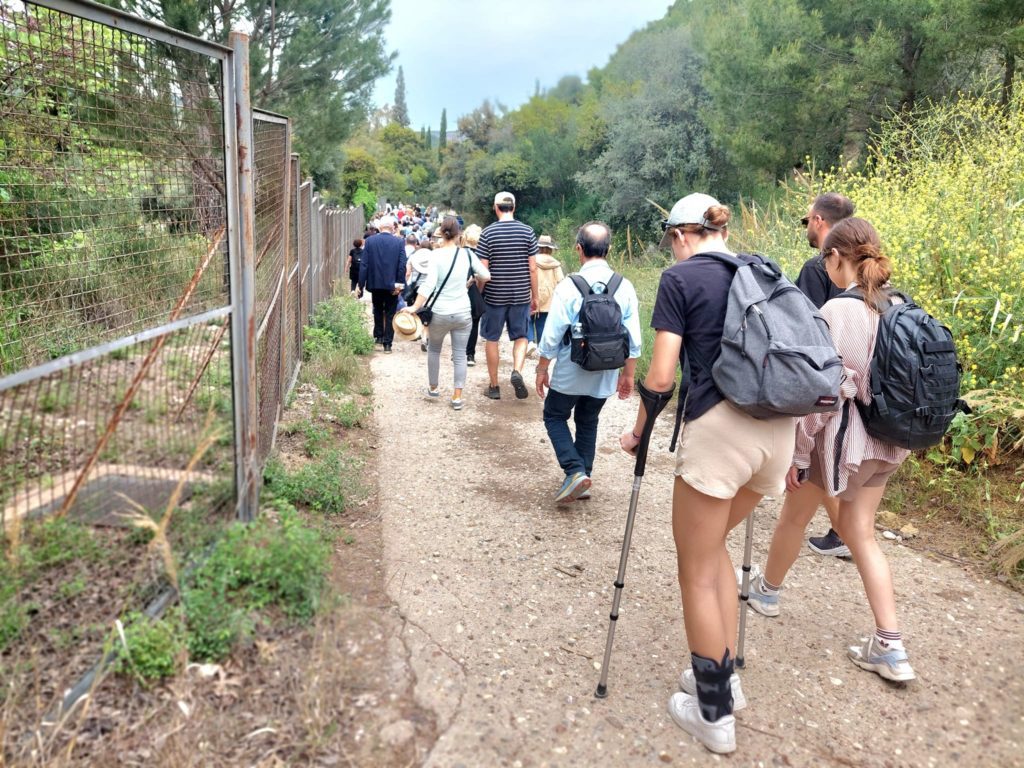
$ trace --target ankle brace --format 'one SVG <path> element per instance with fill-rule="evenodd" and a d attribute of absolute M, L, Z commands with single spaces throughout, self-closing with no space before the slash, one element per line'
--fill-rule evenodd
<path fill-rule="evenodd" d="M 707 722 L 714 722 L 733 712 L 733 700 L 730 680 L 734 670 L 734 663 L 727 648 L 720 663 L 691 652 L 691 661 L 696 683 L 698 701 L 702 715 Z"/>

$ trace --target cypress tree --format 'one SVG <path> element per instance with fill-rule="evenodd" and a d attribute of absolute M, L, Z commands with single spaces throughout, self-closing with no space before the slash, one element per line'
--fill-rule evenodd
<path fill-rule="evenodd" d="M 403 67 L 399 66 L 396 84 L 393 112 L 393 120 L 403 127 L 409 128 L 410 121 L 405 93 L 405 81 Z"/>

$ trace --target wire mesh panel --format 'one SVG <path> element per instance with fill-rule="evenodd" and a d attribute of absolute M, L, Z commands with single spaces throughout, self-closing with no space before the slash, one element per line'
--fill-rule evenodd
<path fill-rule="evenodd" d="M 264 331 L 257 341 L 257 389 L 259 421 L 257 456 L 260 467 L 264 466 L 273 446 L 275 431 L 282 400 L 282 384 L 279 373 L 281 348 L 281 301 L 275 301 L 270 309 Z"/>
<path fill-rule="evenodd" d="M 287 172 L 290 165 L 287 139 L 288 123 L 263 119 L 257 114 L 253 121 L 253 176 L 255 221 L 254 242 L 255 264 L 255 316 L 258 324 L 263 323 L 271 302 L 275 296 L 283 273 L 286 243 L 285 225 L 287 209 Z"/>
<path fill-rule="evenodd" d="M 301 185 L 299 192 L 298 206 L 299 228 L 299 245 L 300 291 L 301 297 L 299 319 L 300 326 L 307 324 L 310 317 L 312 297 L 312 278 L 313 274 L 312 243 L 313 232 L 312 223 L 312 183 L 308 181 Z"/>
<path fill-rule="evenodd" d="M 257 324 L 257 345 L 256 368 L 259 426 L 257 456 L 261 466 L 270 453 L 281 400 L 281 331 L 282 307 L 285 300 L 285 271 L 288 174 L 291 160 L 288 150 L 288 121 L 256 113 L 253 122 L 253 172 L 255 229 L 254 233 L 255 277 L 254 311 Z"/>
<path fill-rule="evenodd" d="M 68 508 L 103 464 L 131 465 L 135 479 L 183 462 L 201 432 L 188 416 L 202 400 L 195 397 L 221 370 L 224 318 L 228 304 L 223 83 L 221 62 L 200 53 L 37 5 L 0 4 L 0 70 L 5 74 L 0 93 L 0 379 L 4 416 L 0 428 L 4 472 L 0 486 L 0 506 L 33 497 Z M 40 446 L 48 446 L 46 461 L 40 459 Z M 204 313 L 224 309 L 210 320 Z"/>
<path fill-rule="evenodd" d="M 290 183 L 288 200 L 289 214 L 288 253 L 285 281 L 285 299 L 283 308 L 282 331 L 283 368 L 285 372 L 284 395 L 289 391 L 294 380 L 301 354 L 301 338 L 302 328 L 298 321 L 299 304 L 300 298 L 298 293 L 299 281 L 298 249 L 297 194 L 299 170 L 298 157 L 292 156 L 289 172 Z"/>

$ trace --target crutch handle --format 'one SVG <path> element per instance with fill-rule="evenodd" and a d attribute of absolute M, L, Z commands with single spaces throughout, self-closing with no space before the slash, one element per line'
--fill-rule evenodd
<path fill-rule="evenodd" d="M 670 402 L 674 393 L 675 387 L 674 382 L 669 390 L 662 392 L 653 391 L 646 387 L 642 382 L 637 383 L 637 389 L 645 408 L 646 418 L 637 449 L 634 475 L 641 478 L 644 474 L 650 439 L 658 416 Z"/>

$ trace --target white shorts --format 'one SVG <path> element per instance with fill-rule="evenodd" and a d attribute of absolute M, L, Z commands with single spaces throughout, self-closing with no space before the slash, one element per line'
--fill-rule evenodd
<path fill-rule="evenodd" d="M 727 401 L 722 401 L 695 420 L 683 424 L 677 453 L 675 474 L 696 490 L 713 498 L 732 499 L 742 487 L 761 495 L 781 495 L 785 490 L 785 477 L 792 462 L 795 443 L 795 418 L 756 419 L 744 413 Z"/>

